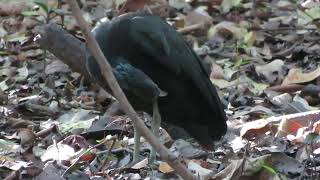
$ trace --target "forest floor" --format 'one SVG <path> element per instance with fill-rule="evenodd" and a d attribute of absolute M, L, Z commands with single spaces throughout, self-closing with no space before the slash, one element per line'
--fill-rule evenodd
<path fill-rule="evenodd" d="M 164 18 L 184 36 L 186 40 L 203 60 L 210 73 L 210 78 L 218 91 L 228 117 L 228 132 L 222 140 L 217 142 L 215 151 L 210 152 L 203 150 L 192 138 L 173 140 L 165 130 L 161 129 L 161 141 L 175 154 L 181 156 L 186 167 L 201 179 L 320 179 L 320 62 L 320 2 L 315 0 L 270 0 L 168 0 L 129 0 L 131 4 L 127 4 L 127 11 L 134 11 L 145 6 Z M 50 23 L 62 24 L 64 29 L 82 41 L 84 40 L 66 2 L 62 0 L 0 0 L 0 178 L 8 180 L 19 179 L 55 180 L 74 179 L 175 179 L 179 178 L 168 164 L 159 159 L 152 165 L 148 164 L 149 144 L 143 139 L 141 151 L 141 161 L 132 166 L 133 131 L 130 119 L 124 115 L 114 115 L 115 101 L 112 97 L 96 85 L 83 82 L 81 74 L 75 72 L 52 54 L 42 49 L 34 40 L 37 35 L 35 28 Z M 126 0 L 79 0 L 86 20 L 93 26 L 100 18 L 116 16 Z M 150 127 L 150 122 L 145 122 Z"/>

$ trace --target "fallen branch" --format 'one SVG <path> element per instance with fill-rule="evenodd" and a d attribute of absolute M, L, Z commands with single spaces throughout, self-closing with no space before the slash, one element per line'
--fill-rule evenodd
<path fill-rule="evenodd" d="M 46 25 L 40 26 L 36 28 L 35 33 L 38 34 L 34 40 L 41 46 L 41 48 L 49 51 L 54 54 L 57 58 L 61 60 L 70 67 L 72 71 L 77 72 L 83 75 L 86 79 L 90 80 L 92 79 L 85 67 L 85 58 L 86 58 L 85 54 L 86 48 L 84 43 L 67 32 L 56 24 L 52 23 Z"/>
<path fill-rule="evenodd" d="M 35 104 L 30 101 L 26 101 L 24 104 L 25 108 L 30 111 L 34 114 L 45 115 L 47 115 L 51 117 L 56 117 L 59 113 L 59 111 L 52 109 L 47 106 L 36 104 Z"/>
<path fill-rule="evenodd" d="M 197 24 L 196 24 L 188 26 L 185 27 L 177 30 L 178 32 L 182 34 L 186 34 L 193 31 L 205 28 L 206 26 L 206 24 L 204 23 L 199 23 Z"/>
<path fill-rule="evenodd" d="M 295 84 L 289 84 L 285 85 L 278 85 L 272 86 L 266 89 L 269 90 L 285 93 L 290 93 L 295 92 L 301 90 L 305 87 L 305 85 Z"/>
<path fill-rule="evenodd" d="M 163 144 L 159 143 L 158 139 L 155 137 L 145 125 L 128 101 L 125 95 L 116 80 L 112 72 L 112 68 L 104 56 L 96 41 L 90 32 L 90 27 L 84 19 L 81 11 L 76 1 L 74 0 L 67 0 L 68 4 L 69 4 L 73 14 L 83 33 L 87 42 L 88 47 L 100 66 L 103 77 L 106 79 L 113 93 L 119 102 L 122 108 L 129 117 L 134 123 L 136 128 L 145 138 L 159 154 L 161 158 L 167 162 L 170 166 L 176 170 L 176 171 L 182 178 L 187 180 L 192 179 L 192 180 L 197 178 L 190 172 L 188 170 L 179 160 L 177 156 L 172 154 Z"/>

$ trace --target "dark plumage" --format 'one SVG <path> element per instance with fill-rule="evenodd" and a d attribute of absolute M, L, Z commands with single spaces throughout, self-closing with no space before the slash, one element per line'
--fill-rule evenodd
<path fill-rule="evenodd" d="M 136 110 L 144 111 L 152 114 L 152 103 L 155 98 L 158 98 L 158 103 L 162 120 L 176 125 L 182 127 L 201 144 L 207 146 L 212 144 L 212 140 L 217 140 L 225 134 L 227 128 L 225 114 L 217 93 L 200 61 L 200 59 L 184 40 L 182 36 L 176 32 L 177 31 L 160 18 L 143 12 L 121 16 L 109 22 L 105 22 L 95 27 L 93 33 L 100 46 L 101 49 L 113 68 L 114 73 L 121 87 L 131 103 Z M 87 64 L 88 70 L 101 86 L 110 92 L 107 82 L 102 77 L 99 66 L 94 58 L 88 52 Z M 165 97 L 160 97 L 163 91 L 167 93 Z"/>

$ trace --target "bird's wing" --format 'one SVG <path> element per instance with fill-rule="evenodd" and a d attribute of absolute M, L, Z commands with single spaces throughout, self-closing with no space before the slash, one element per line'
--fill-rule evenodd
<path fill-rule="evenodd" d="M 212 108 L 212 110 L 217 112 L 219 114 L 224 114 L 223 109 L 221 106 L 219 98 L 215 89 L 208 77 L 208 75 L 203 66 L 200 59 L 177 31 L 160 18 L 155 16 L 136 16 L 131 19 L 129 34 L 130 38 L 132 38 L 138 49 L 144 53 L 153 58 L 149 60 L 156 61 L 160 65 L 176 73 L 179 77 L 182 73 L 184 78 L 185 77 L 191 80 L 204 96 Z"/>
<path fill-rule="evenodd" d="M 173 71 L 179 73 L 181 70 L 180 64 L 176 62 L 179 60 L 170 61 L 170 57 L 172 57 L 173 50 L 172 43 L 172 38 L 166 30 L 170 30 L 167 25 L 163 20 L 158 17 L 148 15 L 146 19 L 145 16 L 136 16 L 131 19 L 130 24 L 129 36 L 132 39 L 139 50 L 153 58 L 152 60 L 156 60 L 160 64 Z"/>
<path fill-rule="evenodd" d="M 181 73 L 192 78 L 199 78 L 204 75 L 208 76 L 199 58 L 178 32 L 159 17 L 153 16 L 138 16 L 131 18 L 130 24 L 129 36 L 133 40 L 136 47 L 145 54 L 152 57 L 151 61 L 156 61 L 160 65 L 166 67 L 174 72 L 178 75 Z M 195 81 L 199 81 L 199 79 L 195 79 Z"/>

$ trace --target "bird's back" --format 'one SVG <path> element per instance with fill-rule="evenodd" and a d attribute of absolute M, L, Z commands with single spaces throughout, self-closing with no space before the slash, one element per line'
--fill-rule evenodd
<path fill-rule="evenodd" d="M 94 34 L 105 55 L 112 65 L 117 62 L 112 62 L 115 57 L 121 56 L 128 60 L 134 67 L 139 69 L 149 76 L 160 88 L 168 93 L 168 96 L 159 98 L 159 106 L 161 115 L 163 120 L 182 127 L 203 145 L 210 144 L 212 140 L 219 139 L 226 131 L 226 119 L 224 111 L 215 88 L 212 84 L 199 58 L 191 48 L 187 45 L 182 36 L 164 21 L 158 17 L 145 13 L 134 13 L 134 14 L 118 18 L 109 23 L 105 23 L 95 28 Z M 142 110 L 151 113 L 151 104 L 144 104 L 129 97 L 130 101 L 137 110 Z"/>

